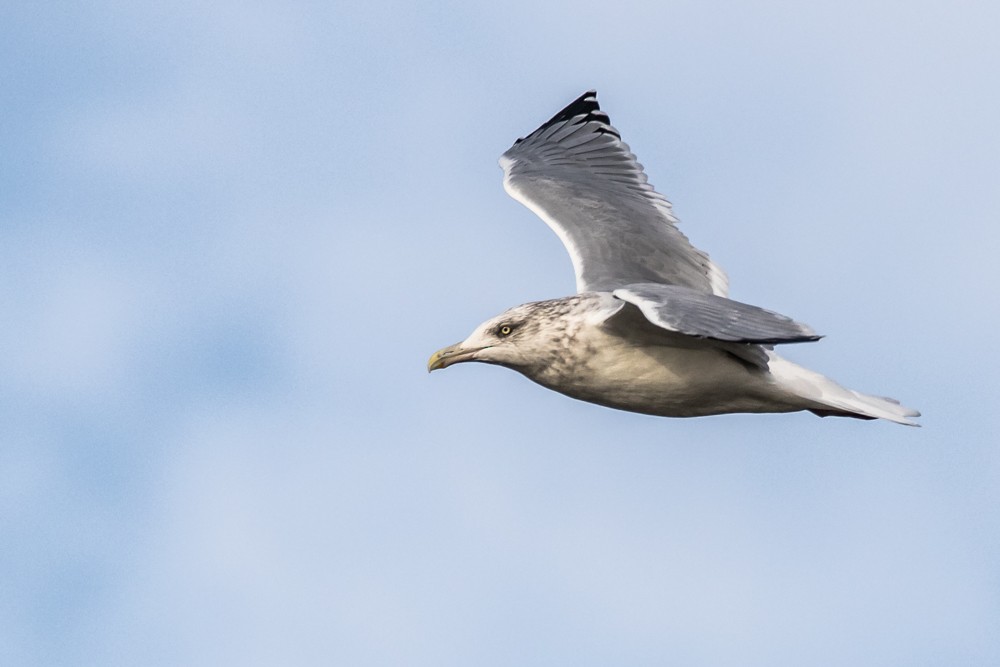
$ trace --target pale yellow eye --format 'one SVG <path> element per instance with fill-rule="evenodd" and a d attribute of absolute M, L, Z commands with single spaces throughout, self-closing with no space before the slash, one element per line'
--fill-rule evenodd
<path fill-rule="evenodd" d="M 512 330 L 510 326 L 508 325 L 502 325 L 499 330 L 500 334 L 505 336 L 510 334 Z"/>

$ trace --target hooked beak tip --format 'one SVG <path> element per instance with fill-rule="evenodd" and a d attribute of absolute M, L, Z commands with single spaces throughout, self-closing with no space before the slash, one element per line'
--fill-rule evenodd
<path fill-rule="evenodd" d="M 454 354 L 455 348 L 458 346 L 450 346 L 437 351 L 429 358 L 427 365 L 427 371 L 429 373 L 435 370 L 446 368 L 450 362 L 449 357 Z"/>
<path fill-rule="evenodd" d="M 427 368 L 428 372 L 446 368 L 455 363 L 473 360 L 475 354 L 483 348 L 463 348 L 460 343 L 439 350 L 432 355 L 428 361 Z"/>

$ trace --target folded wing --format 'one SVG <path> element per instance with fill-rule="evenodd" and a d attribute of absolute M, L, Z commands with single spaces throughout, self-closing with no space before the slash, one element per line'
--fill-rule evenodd
<path fill-rule="evenodd" d="M 776 344 L 815 341 L 822 337 L 809 327 L 775 312 L 722 297 L 693 290 L 685 287 L 647 283 L 630 285 L 612 291 L 614 297 L 637 306 L 650 322 L 663 329 L 695 337 L 728 342 L 763 344 Z"/>
<path fill-rule="evenodd" d="M 725 273 L 677 229 L 670 203 L 649 184 L 643 169 L 598 104 L 595 91 L 588 91 L 525 138 L 519 139 L 500 159 L 506 191 L 542 218 L 558 235 L 572 258 L 578 291 L 609 291 L 634 283 L 658 283 L 682 286 L 704 293 L 725 296 L 728 288 Z"/>

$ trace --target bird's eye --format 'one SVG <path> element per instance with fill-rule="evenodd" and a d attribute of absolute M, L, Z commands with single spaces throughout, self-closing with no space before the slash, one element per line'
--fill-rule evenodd
<path fill-rule="evenodd" d="M 501 325 L 498 330 L 501 335 L 505 336 L 509 335 L 512 331 L 511 325 Z"/>

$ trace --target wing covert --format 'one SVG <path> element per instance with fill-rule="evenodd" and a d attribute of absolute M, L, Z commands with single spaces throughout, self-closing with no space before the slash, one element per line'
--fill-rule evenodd
<path fill-rule="evenodd" d="M 778 344 L 815 341 L 822 337 L 809 327 L 781 314 L 748 304 L 678 286 L 646 283 L 629 285 L 613 291 L 613 296 L 636 306 L 650 322 L 666 330 L 691 336 L 729 342 L 764 344 Z"/>

